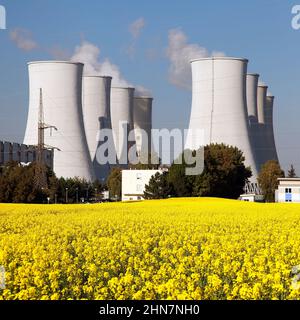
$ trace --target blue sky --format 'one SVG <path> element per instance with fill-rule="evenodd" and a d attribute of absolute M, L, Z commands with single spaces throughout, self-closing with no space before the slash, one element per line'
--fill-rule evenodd
<path fill-rule="evenodd" d="M 189 119 L 191 102 L 191 92 L 177 87 L 169 82 L 168 73 L 170 62 L 165 55 L 168 44 L 168 33 L 171 29 L 180 28 L 188 38 L 188 42 L 202 46 L 211 51 L 215 50 L 224 52 L 228 55 L 245 57 L 249 59 L 248 71 L 260 73 L 264 82 L 268 84 L 272 93 L 276 96 L 275 107 L 275 126 L 276 140 L 282 165 L 285 169 L 291 163 L 295 164 L 300 175 L 300 129 L 299 125 L 300 113 L 300 30 L 296 31 L 291 28 L 291 8 L 298 2 L 283 0 L 261 0 L 243 1 L 225 0 L 213 1 L 177 1 L 128 1 L 26 0 L 0 0 L 0 4 L 5 6 L 7 13 L 7 30 L 0 30 L 0 140 L 22 141 L 25 128 L 28 103 L 28 79 L 26 62 L 33 60 L 53 59 L 53 51 L 58 50 L 70 55 L 83 39 L 92 43 L 101 48 L 101 58 L 109 58 L 111 62 L 119 66 L 123 76 L 131 83 L 138 84 L 150 89 L 154 97 L 154 106 L 153 117 L 154 127 L 187 128 Z M 17 47 L 16 42 L 11 40 L 10 33 L 17 28 L 27 31 L 36 48 L 26 51 Z M 129 31 L 130 24 L 142 17 L 145 24 L 135 41 Z M 133 56 L 128 54 L 128 49 L 133 42 L 135 50 Z"/>

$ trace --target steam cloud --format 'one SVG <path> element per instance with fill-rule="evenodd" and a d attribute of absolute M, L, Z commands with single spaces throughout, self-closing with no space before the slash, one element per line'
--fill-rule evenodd
<path fill-rule="evenodd" d="M 100 62 L 100 48 L 90 42 L 84 41 L 81 45 L 76 47 L 73 55 L 70 60 L 84 63 L 84 75 L 91 75 L 112 76 L 112 86 L 125 87 L 135 87 L 135 94 L 139 96 L 140 95 L 149 95 L 150 91 L 141 86 L 134 86 L 123 77 L 120 70 L 118 66 L 114 64 L 107 58 Z"/>
<path fill-rule="evenodd" d="M 19 49 L 26 51 L 31 51 L 37 48 L 38 48 L 38 44 L 32 39 L 32 36 L 29 30 L 18 28 L 14 28 L 10 33 L 10 38 L 16 45 Z"/>
<path fill-rule="evenodd" d="M 145 24 L 145 19 L 141 17 L 130 24 L 129 29 L 129 31 L 132 37 L 131 42 L 129 46 L 126 51 L 130 58 L 133 58 L 135 54 L 136 49 L 136 45 L 138 38 L 139 38 L 143 28 L 144 28 Z"/>
<path fill-rule="evenodd" d="M 192 44 L 188 43 L 188 39 L 184 32 L 180 29 L 172 29 L 169 31 L 168 42 L 168 48 L 167 46 L 166 54 L 170 62 L 169 73 L 169 81 L 176 86 L 182 88 L 191 90 L 191 73 L 190 60 L 194 59 L 203 58 L 211 56 L 222 56 L 226 55 L 222 52 L 214 51 L 210 54 L 206 48 L 202 47 L 197 44 Z"/>
<path fill-rule="evenodd" d="M 141 32 L 145 25 L 145 21 L 142 17 L 136 20 L 129 26 L 129 30 L 133 38 L 136 39 L 139 37 Z"/>

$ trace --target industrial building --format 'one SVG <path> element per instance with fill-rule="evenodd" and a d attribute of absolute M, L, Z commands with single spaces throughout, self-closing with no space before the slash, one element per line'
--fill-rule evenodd
<path fill-rule="evenodd" d="M 122 201 L 135 201 L 142 200 L 144 199 L 144 195 L 145 187 L 149 182 L 152 176 L 154 175 L 158 172 L 162 173 L 162 170 L 122 170 Z"/>
<path fill-rule="evenodd" d="M 4 165 L 11 161 L 15 161 L 19 163 L 28 164 L 34 161 L 36 161 L 37 157 L 37 146 L 30 146 L 22 144 L 17 143 L 13 143 L 5 141 L 0 141 L 0 166 Z M 53 150 L 44 150 L 44 159 L 45 163 L 49 168 L 53 168 Z"/>
<path fill-rule="evenodd" d="M 292 203 L 290 202 L 296 203 L 300 203 L 300 178 L 279 178 L 278 180 L 279 184 L 278 188 L 275 192 L 275 202 L 286 203 Z"/>

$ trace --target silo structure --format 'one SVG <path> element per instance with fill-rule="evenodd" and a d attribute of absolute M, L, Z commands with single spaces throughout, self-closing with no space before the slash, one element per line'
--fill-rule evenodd
<path fill-rule="evenodd" d="M 139 156 L 144 155 L 148 156 L 151 152 L 152 141 L 151 137 L 152 123 L 152 109 L 153 97 L 137 96 L 134 99 L 133 118 L 135 134 L 137 152 Z M 145 152 L 147 154 L 142 154 Z"/>
<path fill-rule="evenodd" d="M 245 164 L 251 167 L 252 175 L 251 182 L 256 182 L 257 172 L 257 164 L 255 161 L 250 139 L 246 95 L 246 82 L 247 64 L 248 60 L 240 58 L 222 57 L 213 57 L 194 60 L 191 61 L 193 82 L 192 89 L 192 104 L 189 129 L 186 146 L 189 147 L 191 136 L 198 129 L 204 130 L 204 144 L 221 143 L 237 147 L 242 151 L 245 157 Z"/>
<path fill-rule="evenodd" d="M 1 140 L 0 142 L 0 165 L 3 165 L 4 163 L 4 144 Z"/>
<path fill-rule="evenodd" d="M 269 160 L 268 149 L 267 141 L 266 136 L 265 110 L 266 103 L 266 99 L 268 87 L 265 85 L 259 84 L 257 88 L 257 99 L 258 127 L 257 134 L 258 136 L 256 141 L 258 158 L 259 164 L 259 171 L 265 162 Z"/>
<path fill-rule="evenodd" d="M 107 178 L 110 168 L 109 162 L 105 165 L 101 164 L 97 161 L 96 153 L 98 148 L 103 142 L 99 141 L 99 134 L 101 129 L 111 129 L 110 103 L 111 87 L 111 82 L 112 78 L 107 76 L 83 76 L 83 115 L 86 137 L 90 155 L 93 165 L 96 177 L 98 180 L 103 182 Z"/>
<path fill-rule="evenodd" d="M 115 148 L 117 159 L 118 164 L 127 166 L 126 165 L 128 162 L 128 157 L 127 153 L 129 148 L 135 143 L 131 142 L 128 142 L 128 136 L 129 132 L 133 130 L 133 117 L 134 95 L 134 88 L 118 87 L 112 87 L 111 92 L 111 116 L 112 130 L 114 141 Z"/>
<path fill-rule="evenodd" d="M 27 124 L 24 141 L 24 144 L 31 145 L 36 145 L 38 141 L 38 119 L 40 99 L 40 89 L 42 89 L 43 112 L 44 122 L 48 125 L 55 126 L 58 130 L 45 130 L 45 144 L 60 149 L 54 151 L 53 169 L 58 177 L 71 178 L 76 177 L 85 179 L 89 181 L 94 180 L 94 173 L 88 149 L 84 127 L 82 109 L 82 82 L 83 64 L 66 61 L 38 61 L 28 63 L 29 73 L 29 107 Z"/>
<path fill-rule="evenodd" d="M 275 138 L 274 135 L 273 118 L 273 114 L 274 96 L 267 96 L 266 98 L 265 113 L 266 136 L 268 148 L 268 156 L 269 160 L 274 160 L 278 161 L 278 156 L 276 148 Z"/>
<path fill-rule="evenodd" d="M 4 163 L 6 163 L 10 161 L 11 161 L 15 160 L 13 158 L 13 144 L 9 142 L 5 141 L 4 142 Z"/>
<path fill-rule="evenodd" d="M 17 143 L 13 143 L 13 147 L 12 145 L 13 151 L 13 160 L 20 163 L 21 161 L 21 145 Z"/>
<path fill-rule="evenodd" d="M 29 161 L 29 149 L 28 151 L 29 147 L 27 145 L 23 144 L 21 144 L 21 162 L 24 163 L 28 163 Z"/>

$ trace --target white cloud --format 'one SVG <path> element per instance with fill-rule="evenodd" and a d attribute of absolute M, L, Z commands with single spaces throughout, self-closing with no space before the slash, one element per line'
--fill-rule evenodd
<path fill-rule="evenodd" d="M 191 72 L 190 61 L 193 59 L 203 58 L 211 56 L 222 56 L 226 55 L 222 52 L 215 51 L 210 54 L 206 48 L 202 47 L 197 44 L 188 43 L 188 39 L 184 32 L 180 29 L 169 29 L 168 46 L 166 52 L 168 58 L 170 62 L 169 73 L 169 81 L 176 86 L 182 88 L 191 90 Z"/>
<path fill-rule="evenodd" d="M 10 33 L 10 38 L 16 45 L 19 49 L 26 51 L 31 51 L 37 48 L 38 48 L 38 44 L 32 38 L 32 34 L 28 30 L 20 28 L 14 28 Z"/>

